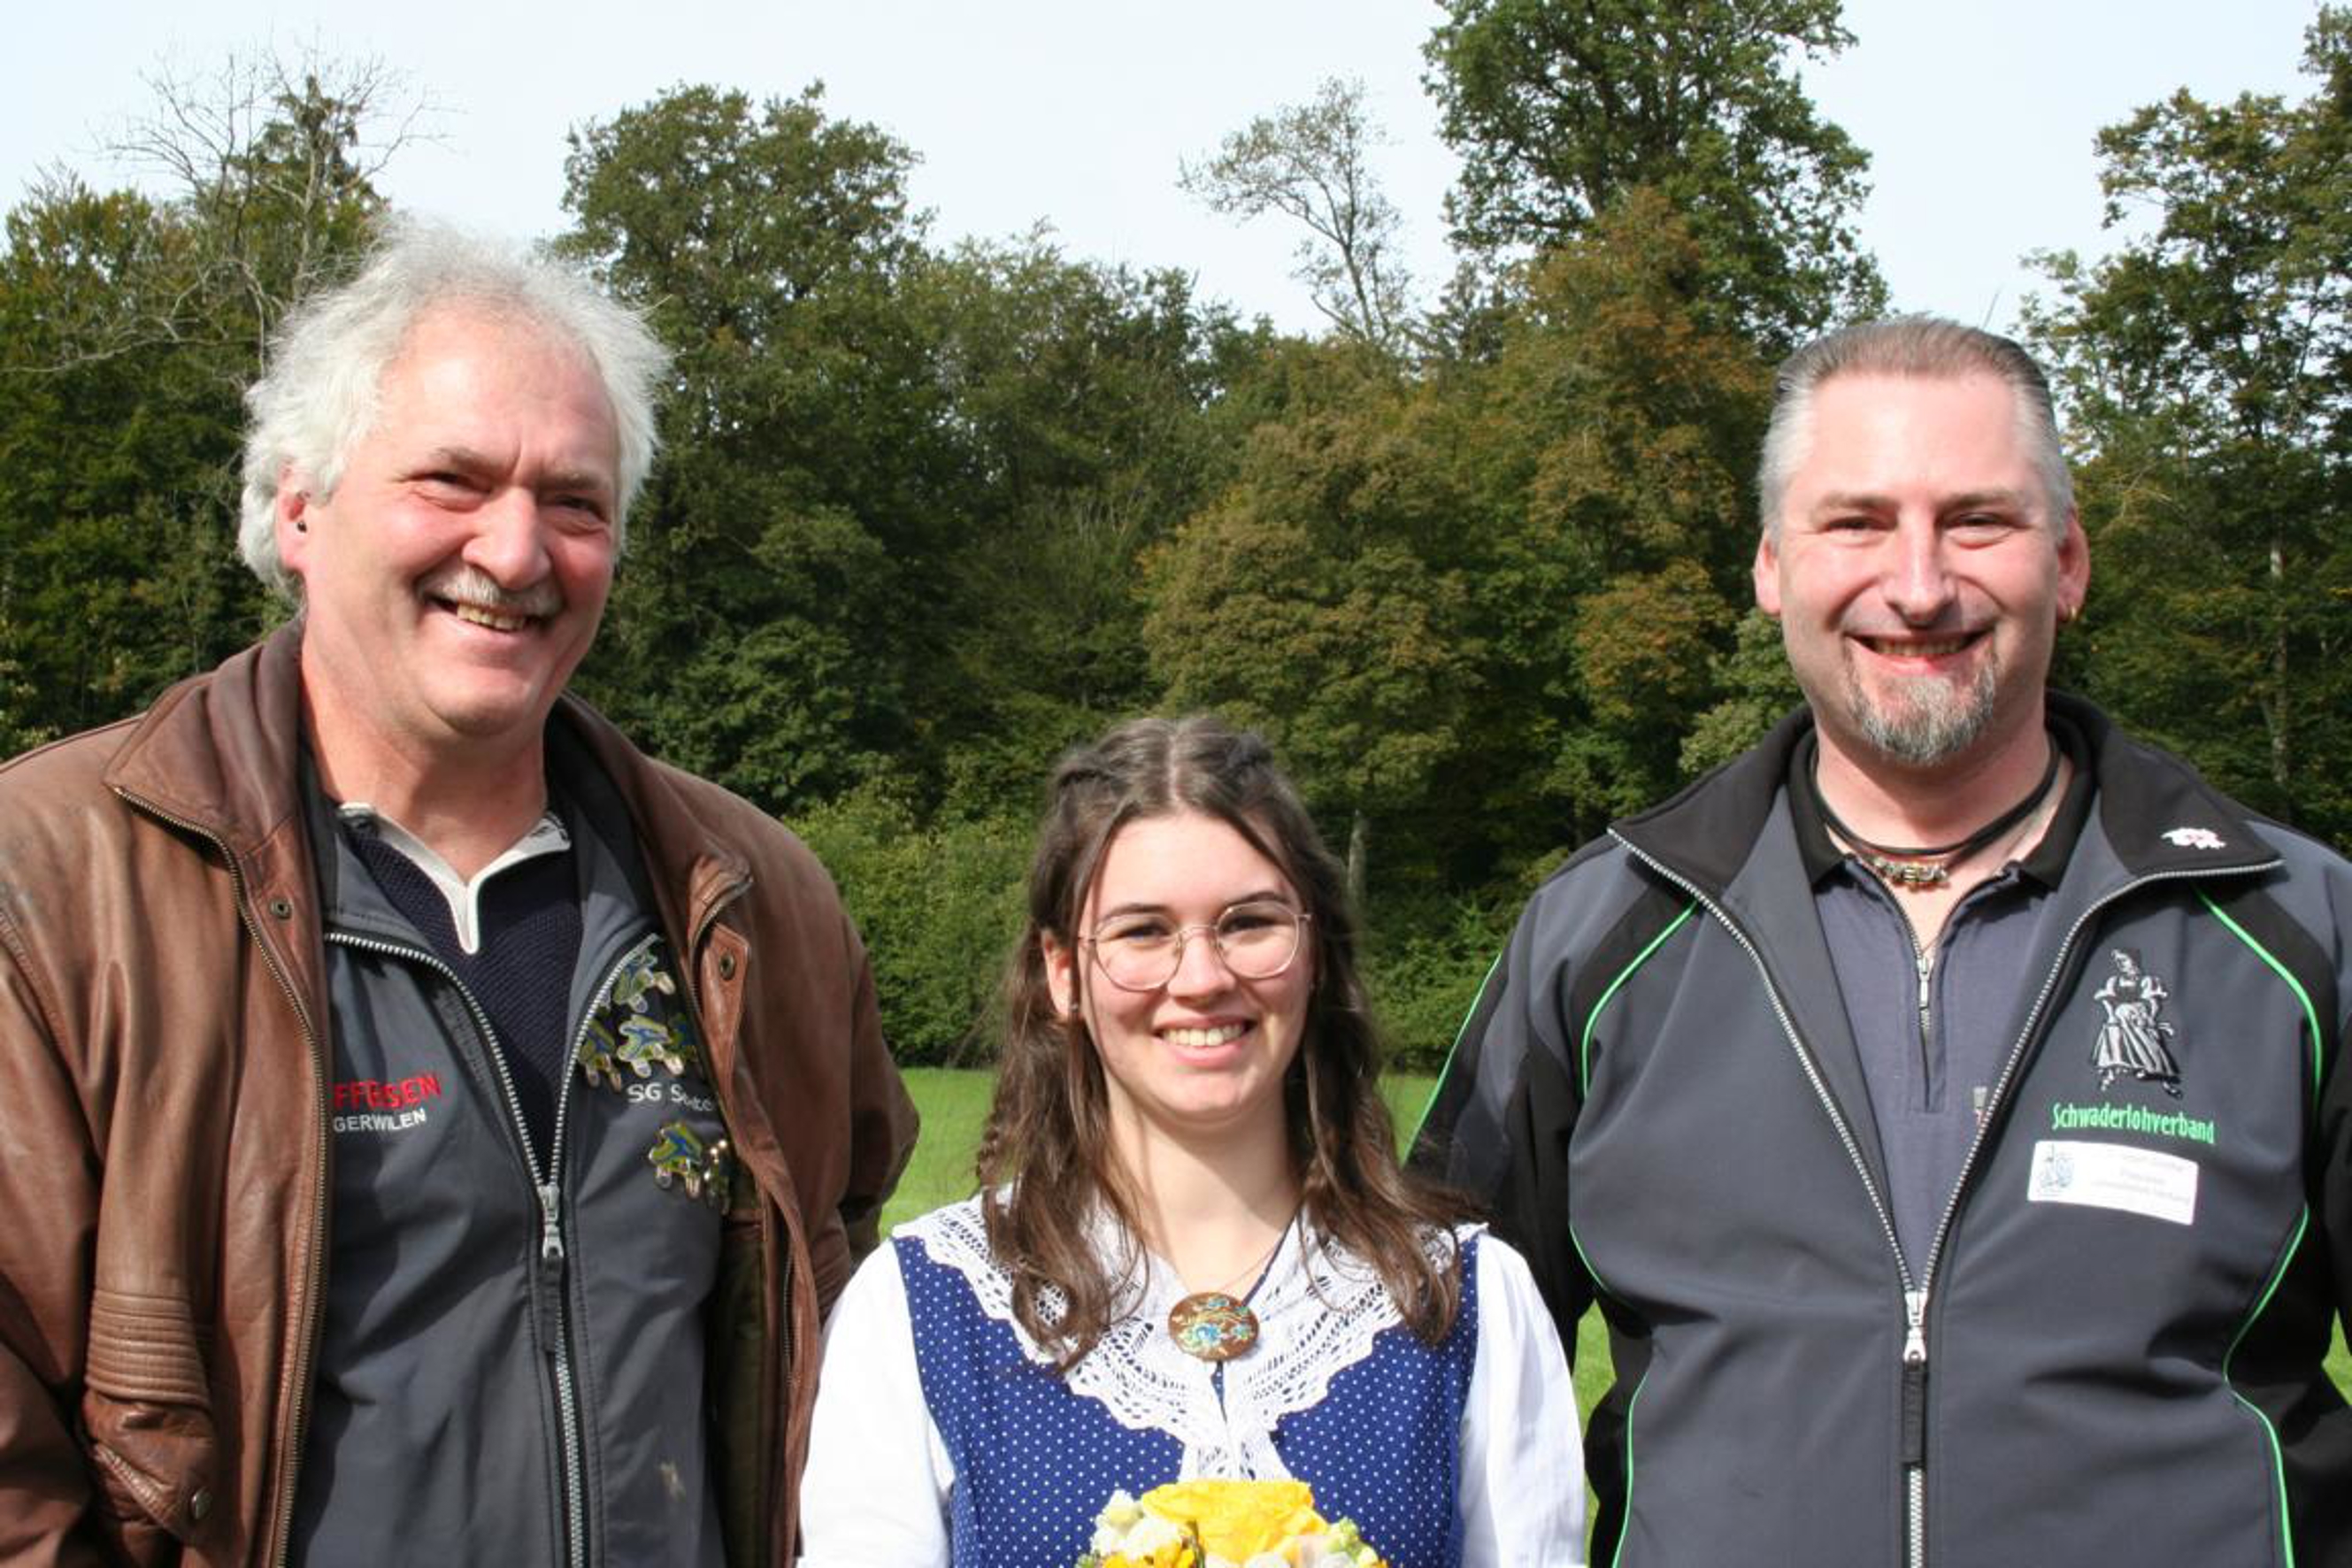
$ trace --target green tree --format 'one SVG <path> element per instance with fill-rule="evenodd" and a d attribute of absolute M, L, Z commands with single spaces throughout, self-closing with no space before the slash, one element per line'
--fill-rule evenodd
<path fill-rule="evenodd" d="M 1066 260 L 1034 237 L 1015 246 L 966 245 L 926 268 L 919 284 L 937 339 L 936 359 L 968 479 L 956 498 L 966 516 L 949 577 L 957 595 L 954 684 L 929 729 L 944 757 L 947 805 L 958 812 L 1028 811 L 1054 756 L 1120 716 L 1154 705 L 1158 694 L 1138 629 L 1139 559 L 1206 495 L 1233 458 L 1210 413 L 1255 358 L 1259 339 L 1194 300 L 1188 279 L 1172 270 L 1144 275 Z"/>
<path fill-rule="evenodd" d="M 1462 510 L 1428 392 L 1398 377 L 1388 361 L 1349 341 L 1286 345 L 1289 405 L 1250 432 L 1236 477 L 1150 557 L 1143 640 L 1173 708 L 1210 707 L 1267 732 L 1328 821 L 1347 823 L 1350 879 L 1362 893 L 1372 823 L 1427 811 L 1462 739 L 1457 721 L 1469 666 L 1465 614 L 1470 592 L 1458 554 Z"/>
<path fill-rule="evenodd" d="M 233 59 L 217 80 L 200 88 L 163 78 L 155 113 L 126 133 L 117 150 L 145 162 L 167 187 L 157 196 L 95 190 L 70 173 L 49 175 L 6 216 L 6 253 L 0 256 L 0 742 L 13 744 L 89 726 L 142 707 L 167 681 L 207 667 L 247 641 L 267 616 L 259 589 L 233 555 L 242 390 L 261 367 L 269 331 L 300 292 L 354 250 L 381 206 L 370 174 L 405 134 L 372 129 L 391 110 L 389 78 L 367 68 Z"/>
<path fill-rule="evenodd" d="M 1151 697 L 1136 624 L 1136 559 L 1205 492 L 1214 463 L 1207 411 L 1255 350 L 1224 312 L 1201 308 L 1180 273 L 1137 274 L 1064 260 L 1043 237 L 932 251 L 904 193 L 911 153 L 871 127 L 830 119 L 817 91 L 766 103 L 698 86 L 680 89 L 576 136 L 567 200 L 578 221 L 563 244 L 648 309 L 677 353 L 677 384 L 662 414 L 666 450 L 639 516 L 608 631 L 588 669 L 593 693 L 660 752 L 779 809 L 798 810 L 887 773 L 920 816 L 1025 811 L 1053 754 Z"/>
<path fill-rule="evenodd" d="M 931 821 L 887 781 L 876 781 L 798 815 L 794 824 L 836 879 L 872 958 L 884 1031 L 903 1065 L 979 1066 L 991 1061 L 998 1031 L 990 1028 L 1003 959 L 1022 928 L 1024 879 L 1033 830 L 1025 817 Z"/>
<path fill-rule="evenodd" d="M 1477 615 L 1486 656 L 1475 721 L 1486 816 L 1503 866 L 1524 865 L 1597 832 L 1609 816 L 1662 795 L 1682 779 L 1681 741 L 1718 695 L 1715 671 L 1746 602 L 1755 533 L 1749 477 L 1770 374 L 1754 345 L 1717 326 L 1691 296 L 1687 279 L 1703 263 L 1699 242 L 1656 193 L 1643 192 L 1544 259 L 1531 274 L 1524 307 L 1505 324 L 1493 362 L 1463 374 L 1466 440 L 1478 466 Z"/>
<path fill-rule="evenodd" d="M 592 692 L 634 732 L 667 757 L 776 806 L 838 793 L 912 744 L 909 687 L 938 648 L 940 594 L 926 577 L 950 485 L 940 398 L 919 331 L 900 302 L 899 282 L 920 258 L 920 219 L 908 209 L 904 185 L 912 154 L 874 127 L 828 119 L 818 89 L 756 105 L 742 93 L 688 86 L 572 134 L 564 201 L 576 221 L 562 247 L 587 259 L 622 297 L 641 301 L 677 354 L 676 384 L 660 414 L 666 453 L 641 503 L 607 630 L 585 675 Z"/>
<path fill-rule="evenodd" d="M 1684 776 L 1693 778 L 1730 761 L 1757 743 L 1775 723 L 1805 700 L 1787 658 L 1780 622 L 1751 607 L 1738 621 L 1734 647 L 1717 664 L 1713 683 L 1721 698 L 1701 715 L 1682 744 L 1681 769 Z"/>
<path fill-rule="evenodd" d="M 1655 193 L 1643 193 L 1531 269 L 1517 306 L 1496 316 L 1486 357 L 1437 363 L 1415 376 L 1344 340 L 1286 345 L 1267 358 L 1256 416 L 1234 477 L 1149 560 L 1144 639 L 1176 705 L 1212 704 L 1267 730 L 1370 886 L 1373 923 L 1434 893 L 1516 887 L 1520 872 L 1678 782 L 1684 738 L 1721 696 L 1718 668 L 1734 638 L 1756 537 L 1748 479 L 1770 373 L 1752 343 L 1717 326 L 1686 289 L 1698 243 Z"/>
<path fill-rule="evenodd" d="M 1477 251 L 1550 247 L 1579 237 L 1636 189 L 1655 190 L 1685 219 L 1705 259 L 1704 295 L 1727 311 L 1730 324 L 1781 349 L 1843 317 L 1869 311 L 1884 298 L 1874 267 L 1857 247 L 1853 224 L 1866 189 L 1867 155 L 1842 129 L 1820 117 L 1792 67 L 1792 58 L 1826 59 L 1851 43 L 1836 0 L 1708 0 L 1669 5 L 1652 0 L 1441 0 L 1445 15 L 1425 48 L 1444 137 L 1463 157 L 1463 174 L 1448 205 L 1459 241 Z"/>
<path fill-rule="evenodd" d="M 2325 6 L 2306 36 L 2305 65 L 2318 89 L 2301 102 L 2254 93 L 2213 105 L 2182 91 L 2099 133 L 2109 224 L 2137 218 L 2146 226 L 2108 258 L 2091 265 L 2070 254 L 2043 258 L 2060 297 L 2030 311 L 2028 326 L 2053 359 L 2079 442 L 2090 456 L 2081 483 L 2095 564 L 2082 673 L 2091 690 L 2135 727 L 2185 752 L 2255 805 L 2339 837 L 2352 831 L 2352 618 L 2345 614 L 2352 595 L 2352 10 Z"/>

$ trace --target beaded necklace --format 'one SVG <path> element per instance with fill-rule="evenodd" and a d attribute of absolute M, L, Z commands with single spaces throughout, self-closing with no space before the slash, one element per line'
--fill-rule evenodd
<path fill-rule="evenodd" d="M 1948 885 L 1951 869 L 2025 820 L 2042 805 L 2058 776 L 2063 752 L 2053 742 L 2049 746 L 2049 759 L 2039 783 L 2025 797 L 1964 837 L 1942 846 L 1900 847 L 1876 843 L 1862 837 L 1837 816 L 1822 792 L 1818 778 L 1818 756 L 1807 780 L 1813 800 L 1827 828 L 1850 847 L 1869 869 L 1889 885 L 1907 891 L 1922 891 Z"/>

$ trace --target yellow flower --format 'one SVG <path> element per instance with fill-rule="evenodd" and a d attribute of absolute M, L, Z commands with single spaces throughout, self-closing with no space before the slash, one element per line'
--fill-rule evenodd
<path fill-rule="evenodd" d="M 1349 1520 L 1328 1523 L 1317 1510 L 1309 1487 L 1296 1481 L 1206 1479 L 1164 1485 L 1138 1499 L 1118 1490 L 1097 1518 L 1091 1548 L 1076 1568 L 1385 1568 L 1383 1562 Z"/>
<path fill-rule="evenodd" d="M 1207 1479 L 1168 1484 L 1153 1489 L 1139 1500 L 1145 1510 L 1174 1523 L 1196 1528 L 1209 1554 L 1237 1563 L 1276 1551 L 1297 1537 L 1321 1533 L 1327 1526 L 1315 1509 L 1311 1490 L 1305 1483 L 1290 1480 Z"/>

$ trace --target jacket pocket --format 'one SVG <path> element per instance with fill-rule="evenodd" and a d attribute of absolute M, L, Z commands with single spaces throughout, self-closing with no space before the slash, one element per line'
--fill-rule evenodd
<path fill-rule="evenodd" d="M 107 1506 L 105 1523 L 116 1531 L 123 1555 L 142 1564 L 176 1562 L 179 1544 L 199 1542 L 216 1504 L 219 1456 L 202 1349 L 190 1309 L 181 1299 L 128 1294 L 100 1287 L 93 1292 L 82 1413 L 92 1471 Z"/>

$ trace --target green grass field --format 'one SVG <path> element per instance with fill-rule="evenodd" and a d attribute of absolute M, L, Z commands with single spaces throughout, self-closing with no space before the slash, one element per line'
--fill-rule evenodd
<path fill-rule="evenodd" d="M 885 1229 L 931 1208 L 961 1199 L 973 1191 L 972 1157 L 986 1115 L 992 1078 L 988 1072 L 909 1068 L 904 1076 L 922 1114 L 922 1135 L 896 1195 L 885 1210 Z M 1588 1313 L 1580 1325 L 1576 1365 L 1579 1403 L 1587 1412 L 1607 1384 L 1607 1339 L 1598 1313 Z M 1391 1075 L 1382 1085 L 1402 1136 L 1417 1125 L 1435 1080 L 1426 1077 Z M 2327 1367 L 2340 1387 L 2352 1391 L 2352 1363 L 2339 1331 Z"/>

